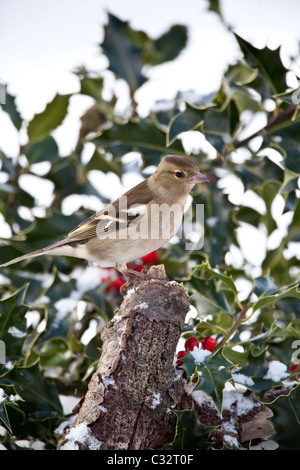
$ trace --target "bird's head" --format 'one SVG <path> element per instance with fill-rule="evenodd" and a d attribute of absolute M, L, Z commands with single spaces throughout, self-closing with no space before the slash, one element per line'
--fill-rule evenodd
<path fill-rule="evenodd" d="M 188 157 L 173 155 L 169 155 L 163 158 L 158 168 L 152 176 L 150 177 L 151 181 L 160 192 L 166 196 L 168 193 L 168 199 L 172 199 L 173 194 L 175 199 L 179 197 L 179 196 L 186 197 L 194 186 L 199 183 L 205 183 L 209 181 L 207 177 L 200 173 L 199 169 L 196 163 Z"/>

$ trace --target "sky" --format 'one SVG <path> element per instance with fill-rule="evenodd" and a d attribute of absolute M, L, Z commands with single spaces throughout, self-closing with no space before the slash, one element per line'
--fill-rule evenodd
<path fill-rule="evenodd" d="M 78 90 L 78 81 L 72 72 L 77 66 L 85 64 L 90 69 L 101 71 L 106 65 L 106 61 L 100 53 L 99 44 L 103 38 L 103 26 L 107 19 L 107 11 L 129 21 L 133 28 L 144 30 L 153 37 L 163 34 L 172 24 L 183 24 L 189 27 L 189 40 L 187 48 L 174 63 L 164 64 L 151 70 L 151 82 L 144 87 L 138 97 L 143 109 L 147 109 L 155 99 L 172 97 L 175 91 L 193 89 L 202 94 L 217 90 L 222 75 L 227 65 L 240 55 L 232 34 L 228 32 L 216 14 L 206 11 L 206 0 L 103 0 L 51 0 L 51 2 L 35 0 L 1 0 L 0 21 L 0 51 L 1 57 L 0 82 L 7 83 L 9 91 L 17 97 L 18 106 L 26 119 L 31 119 L 35 113 L 41 112 L 56 92 L 66 93 Z M 226 22 L 236 32 L 258 47 L 262 47 L 267 44 L 271 48 L 281 45 L 283 58 L 288 61 L 289 55 L 297 53 L 300 36 L 299 22 L 300 12 L 300 2 L 296 0 L 221 0 L 222 13 Z"/>
<path fill-rule="evenodd" d="M 218 90 L 222 76 L 228 65 L 241 56 L 234 38 L 215 13 L 207 11 L 207 2 L 203 0 L 87 0 L 0 0 L 0 83 L 6 83 L 10 93 L 16 96 L 17 105 L 24 118 L 29 121 L 36 113 L 40 113 L 57 93 L 73 93 L 79 91 L 79 81 L 72 71 L 83 64 L 88 70 L 103 71 L 107 65 L 107 59 L 101 55 L 99 45 L 103 39 L 103 27 L 107 20 L 107 12 L 113 13 L 121 19 L 128 21 L 134 29 L 144 30 L 153 38 L 165 33 L 174 23 L 188 26 L 189 38 L 187 46 L 177 59 L 170 63 L 155 67 L 148 71 L 150 79 L 136 96 L 141 112 L 146 113 L 156 100 L 172 98 L 177 92 L 192 89 L 202 95 Z M 282 58 L 286 66 L 290 66 L 290 57 L 298 53 L 300 37 L 299 19 L 300 15 L 300 0 L 220 0 L 222 13 L 226 23 L 237 33 L 257 47 L 281 48 Z M 79 118 L 92 103 L 89 97 L 77 96 L 72 98 L 67 119 L 55 133 L 62 155 L 66 155 L 74 148 L 80 123 Z M 0 150 L 13 157 L 17 155 L 20 141 L 27 138 L 24 134 L 18 135 L 4 112 L 0 110 Z M 296 87 L 297 83 L 291 78 L 292 86 Z"/>

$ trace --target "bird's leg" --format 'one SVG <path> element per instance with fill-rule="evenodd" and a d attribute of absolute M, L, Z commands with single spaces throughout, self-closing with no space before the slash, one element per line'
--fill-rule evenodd
<path fill-rule="evenodd" d="M 166 281 L 166 278 L 162 278 L 154 275 L 148 274 L 148 272 L 141 272 L 133 270 L 134 269 L 127 268 L 124 272 L 123 270 L 123 274 L 128 278 L 132 277 L 133 278 L 139 278 L 135 280 L 153 280 L 151 279 L 157 280 L 161 280 Z"/>
<path fill-rule="evenodd" d="M 141 272 L 133 270 L 134 269 L 127 268 L 123 273 L 126 278 L 127 278 L 127 282 L 122 286 L 122 295 L 133 280 L 134 283 L 133 287 L 135 291 L 137 291 L 136 287 L 137 288 L 139 284 L 143 281 L 152 280 L 158 282 L 166 282 L 166 280 L 168 279 L 149 274 L 146 272 Z"/>
<path fill-rule="evenodd" d="M 161 281 L 166 282 L 166 278 L 159 277 L 154 275 L 151 275 L 146 272 L 140 272 L 133 269 L 129 268 L 125 265 L 126 266 L 119 266 L 121 265 L 115 267 L 126 277 L 127 281 L 123 285 L 121 288 L 121 293 L 124 295 L 131 282 L 138 283 L 138 284 L 143 281 L 150 280 Z M 136 291 L 135 287 L 134 285 L 134 288 Z"/>
<path fill-rule="evenodd" d="M 126 269 L 122 270 L 122 274 L 126 277 L 127 281 L 123 285 L 121 288 L 121 292 L 124 296 L 126 292 L 126 291 L 132 282 L 135 284 L 138 281 L 141 281 L 146 279 L 146 273 L 139 272 L 132 269 L 126 267 Z M 135 290 L 135 285 L 133 286 Z"/>
<path fill-rule="evenodd" d="M 147 278 L 148 274 L 144 272 L 137 271 L 133 269 L 129 268 L 125 268 L 127 269 L 123 271 L 123 274 L 128 278 L 138 278 L 143 279 Z"/>

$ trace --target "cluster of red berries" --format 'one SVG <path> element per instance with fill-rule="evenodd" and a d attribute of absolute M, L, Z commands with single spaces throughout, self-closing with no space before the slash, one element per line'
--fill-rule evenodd
<path fill-rule="evenodd" d="M 176 365 L 179 366 L 184 364 L 184 362 L 180 359 L 186 356 L 188 352 L 188 351 L 192 351 L 195 347 L 199 348 L 200 344 L 197 338 L 195 337 L 189 337 L 185 342 L 185 350 L 183 351 L 179 351 L 177 354 L 177 358 Z M 201 344 L 201 348 L 204 349 L 211 351 L 215 348 L 216 344 L 217 344 L 215 339 L 209 336 L 205 338 L 204 339 Z"/>
<path fill-rule="evenodd" d="M 114 291 L 118 294 L 126 281 L 115 268 L 100 268 L 104 274 L 101 278 L 101 283 L 111 281 L 105 289 L 105 292 Z M 156 264 L 159 260 L 159 256 L 157 250 L 144 256 L 133 264 L 127 266 L 139 272 L 140 272 L 147 266 Z"/>

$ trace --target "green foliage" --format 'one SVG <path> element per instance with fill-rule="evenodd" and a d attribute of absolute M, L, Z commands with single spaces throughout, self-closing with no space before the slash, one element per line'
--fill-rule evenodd
<path fill-rule="evenodd" d="M 214 428 L 212 427 L 206 426 L 200 423 L 195 413 L 194 408 L 190 410 L 178 411 L 174 411 L 177 417 L 177 421 L 176 432 L 173 442 L 163 447 L 163 450 L 191 450 L 195 449 L 200 450 L 207 450 L 210 446 L 208 440 L 211 433 Z"/>
<path fill-rule="evenodd" d="M 210 95 L 193 99 L 183 89 L 163 110 L 151 112 L 148 117 L 141 117 L 137 111 L 136 92 L 148 81 L 144 68 L 174 60 L 186 46 L 187 29 L 177 24 L 155 39 L 109 14 L 101 49 L 109 61 L 109 69 L 116 79 L 127 83 L 130 103 L 122 115 L 116 110 L 117 100 L 115 96 L 108 100 L 104 98 L 105 71 L 98 75 L 82 68 L 77 70 L 80 94 L 91 97 L 95 104 L 84 115 L 74 151 L 62 156 L 52 132 L 64 122 L 72 95 L 56 95 L 43 111 L 26 124 L 17 108 L 15 97 L 9 94 L 3 108 L 18 131 L 27 132 L 28 139 L 16 160 L 1 152 L 1 172 L 5 177 L 0 185 L 0 212 L 11 230 L 11 238 L 1 236 L 0 263 L 42 247 L 66 234 L 92 212 L 83 206 L 67 216 L 62 208 L 69 195 L 88 195 L 107 203 L 107 196 L 91 183 L 91 172 L 112 173 L 119 178 L 133 167 L 124 156 L 131 152 L 139 152 L 143 163 L 134 167 L 139 172 L 159 163 L 161 156 L 171 153 L 187 155 L 181 136 L 191 130 L 203 135 L 211 150 L 210 157 L 196 149 L 193 156 L 212 183 L 193 192 L 193 204 L 204 204 L 205 226 L 204 244 L 201 250 L 186 251 L 186 237 L 160 250 L 160 258 L 171 278 L 182 280 L 199 315 L 185 325 L 184 334 L 194 334 L 200 341 L 209 335 L 217 339 L 216 349 L 201 362 L 191 352 L 182 360 L 188 382 L 194 381 L 194 389 L 206 392 L 221 413 L 226 383 L 238 384 L 238 372 L 249 379 L 246 386 L 262 399 L 285 381 L 296 379 L 297 372 L 288 372 L 294 356 L 294 341 L 300 339 L 299 256 L 287 251 L 300 242 L 299 163 L 300 137 L 298 107 L 292 103 L 280 50 L 258 49 L 235 34 L 243 59 L 227 68 L 218 90 Z M 3 269 L 0 274 L 0 339 L 6 344 L 6 362 L 0 365 L 0 421 L 6 431 L 1 438 L 7 448 L 16 449 L 20 439 L 41 440 L 47 448 L 54 448 L 56 443 L 55 429 L 65 416 L 60 399 L 61 395 L 82 395 L 98 358 L 101 345 L 98 332 L 112 315 L 120 297 L 110 297 L 93 270 L 93 282 L 82 283 L 86 270 L 83 261 L 66 258 L 37 258 Z M 273 412 L 274 439 L 282 449 L 298 449 L 299 386 L 287 395 L 281 395 L 269 405 Z M 165 449 L 210 448 L 211 429 L 197 420 L 194 410 L 177 411 L 177 428 L 174 440 Z M 36 176 L 36 164 L 49 163 L 41 180 L 52 183 L 52 206 L 40 209 L 38 201 L 19 183 L 24 175 Z M 245 227 L 264 232 L 266 237 L 265 255 L 260 263 L 253 262 L 241 244 L 238 234 Z M 263 114 L 268 124 L 260 131 L 245 138 L 239 137 L 247 125 L 246 115 L 254 119 Z M 274 360 L 288 366 L 284 376 L 271 380 L 267 374 L 270 364 Z M 237 184 L 243 188 L 243 197 L 238 201 L 230 196 Z M 209 9 L 220 15 L 219 2 L 211 0 Z M 255 195 L 263 209 L 248 202 L 249 194 Z M 93 149 L 88 160 L 83 154 L 88 144 Z M 228 190 L 224 181 L 229 177 L 235 178 Z M 92 325 L 96 325 L 88 340 L 84 340 Z M 277 243 L 269 243 L 280 232 L 281 236 Z M 286 223 L 285 231 L 280 231 L 283 219 Z M 241 284 L 246 285 L 246 293 L 241 292 Z M 239 262 L 234 260 L 234 253 L 238 253 Z M 85 315 L 78 315 L 81 307 Z"/>
<path fill-rule="evenodd" d="M 57 94 L 53 100 L 48 104 L 43 112 L 34 116 L 34 117 L 30 122 L 27 127 L 27 131 L 29 140 L 32 143 L 39 140 L 45 136 L 48 136 L 50 132 L 57 128 L 61 124 L 63 120 L 66 116 L 69 102 L 70 95 L 61 95 Z"/>
<path fill-rule="evenodd" d="M 190 353 L 187 356 L 183 358 L 184 365 L 183 365 L 188 377 L 192 377 L 195 371 L 198 377 L 198 381 L 193 390 L 203 390 L 206 394 L 212 398 L 219 412 L 222 413 L 222 407 L 224 386 L 227 381 L 231 379 L 232 375 L 231 373 L 233 366 L 232 362 L 229 361 L 220 354 L 213 354 L 208 356 L 204 362 L 198 362 Z"/>
<path fill-rule="evenodd" d="M 279 445 L 279 450 L 298 450 L 300 445 L 299 436 L 300 417 L 299 398 L 300 389 L 299 385 L 287 395 L 280 395 L 275 401 L 268 405 L 273 412 L 273 416 L 272 420 L 275 432 L 272 437 Z"/>

